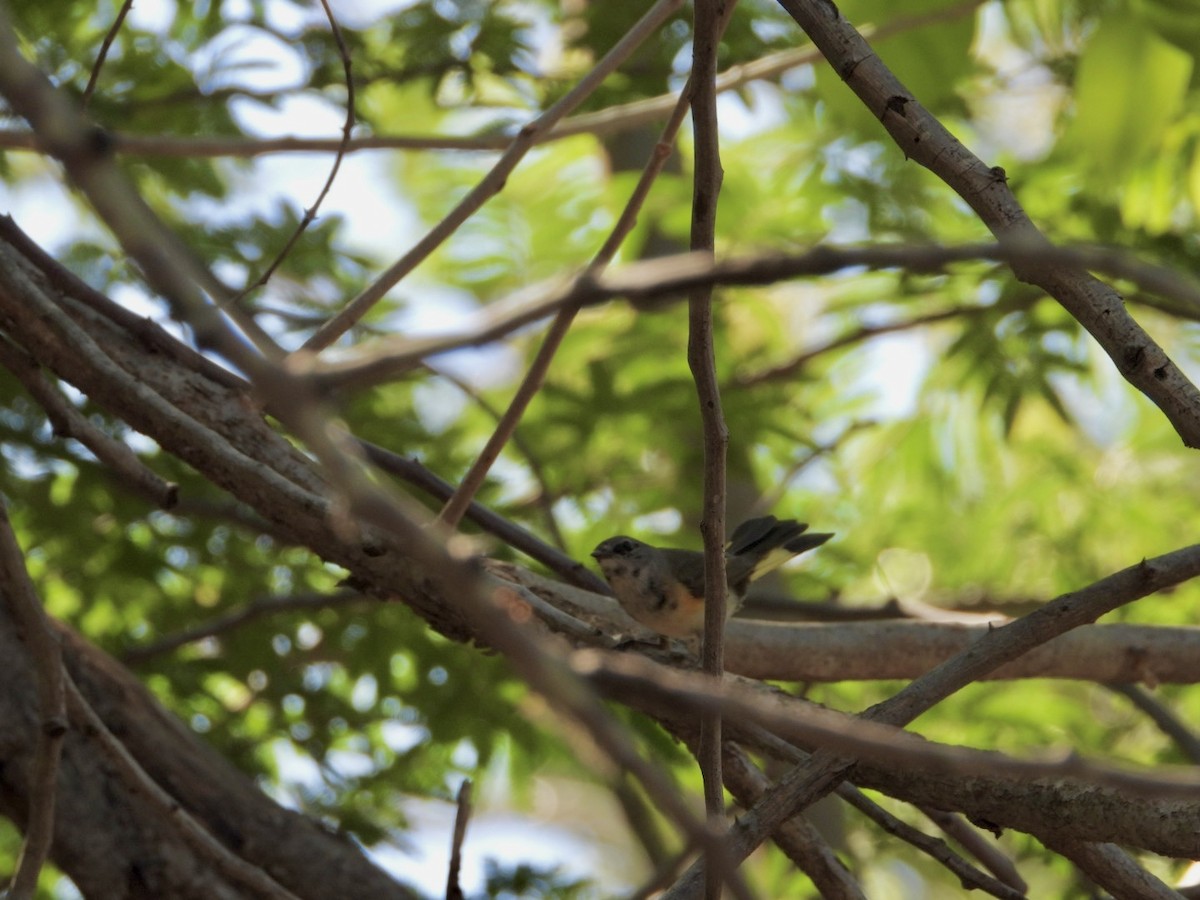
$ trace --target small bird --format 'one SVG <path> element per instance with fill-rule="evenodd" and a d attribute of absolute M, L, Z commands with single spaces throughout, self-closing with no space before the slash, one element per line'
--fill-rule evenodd
<path fill-rule="evenodd" d="M 698 551 L 655 547 L 626 536 L 616 536 L 603 541 L 592 553 L 618 601 L 630 616 L 663 635 L 680 638 L 693 637 L 703 631 L 705 589 L 704 554 Z M 807 524 L 767 516 L 748 520 L 736 528 L 726 547 L 726 571 L 728 587 L 727 618 L 739 608 L 750 583 L 793 557 L 821 545 L 834 536 L 830 533 L 809 533 Z"/>

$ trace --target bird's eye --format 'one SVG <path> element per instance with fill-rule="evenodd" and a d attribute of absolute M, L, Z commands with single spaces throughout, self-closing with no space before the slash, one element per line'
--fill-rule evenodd
<path fill-rule="evenodd" d="M 634 541 L 629 539 L 620 540 L 612 549 L 614 554 L 619 555 L 627 555 L 633 552 L 636 545 Z"/>

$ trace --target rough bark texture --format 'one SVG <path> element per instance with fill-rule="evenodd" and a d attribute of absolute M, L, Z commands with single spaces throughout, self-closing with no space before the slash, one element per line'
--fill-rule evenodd
<path fill-rule="evenodd" d="M 277 882 L 301 898 L 401 898 L 414 896 L 376 867 L 348 839 L 331 834 L 306 817 L 277 806 L 243 775 L 165 711 L 132 675 L 112 659 L 65 628 L 61 629 L 65 664 L 86 699 L 150 776 L 232 853 L 267 872 Z M 122 898 L 243 898 L 247 889 L 221 875 L 213 861 L 184 841 L 170 816 L 158 814 L 135 785 L 128 783 L 94 734 L 73 716 L 61 763 L 53 858 L 86 896 L 114 900 Z M 25 821 L 38 723 L 35 692 L 17 689 L 0 692 L 0 813 L 21 825 Z M 33 683 L 32 662 L 4 605 L 0 603 L 0 680 L 11 687 Z"/>
<path fill-rule="evenodd" d="M 42 365 L 80 389 L 109 413 L 131 424 L 246 504 L 281 533 L 348 569 L 361 589 L 381 597 L 402 599 L 439 632 L 458 641 L 480 637 L 396 540 L 365 527 L 356 533 L 334 524 L 318 468 L 269 426 L 243 385 L 145 321 L 135 318 L 43 261 L 39 269 L 10 244 L 0 241 L 0 328 Z M 356 848 L 279 808 L 156 705 L 131 675 L 77 637 L 65 639 L 68 665 L 97 712 L 152 777 L 227 847 L 301 897 L 405 896 L 405 892 L 364 860 Z M 214 875 L 212 864 L 179 839 L 176 827 L 133 795 L 89 736 L 74 730 L 66 744 L 54 859 L 91 897 L 247 897 L 242 888 Z M 1200 824 L 1194 807 L 1163 801 L 1130 802 L 1113 791 L 1021 784 L 1013 780 L 923 776 L 859 766 L 859 779 L 904 799 L 963 810 L 1001 825 L 1081 840 L 1122 841 L 1165 854 L 1186 855 L 1200 845 Z M 0 813 L 23 821 L 36 716 L 32 690 L 17 689 L 0 698 Z M 32 685 L 32 670 L 8 620 L 0 617 L 0 670 L 10 685 Z M 688 728 L 677 708 L 649 711 L 677 730 Z M 547 589 L 541 596 L 561 604 L 562 597 Z"/>

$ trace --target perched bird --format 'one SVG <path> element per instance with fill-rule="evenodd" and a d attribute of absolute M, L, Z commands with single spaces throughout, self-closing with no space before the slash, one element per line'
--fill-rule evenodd
<path fill-rule="evenodd" d="M 630 616 L 663 635 L 682 638 L 695 636 L 703 631 L 705 589 L 704 554 L 698 551 L 655 547 L 626 536 L 616 536 L 603 541 L 592 553 L 618 601 Z M 767 516 L 747 520 L 735 530 L 726 547 L 727 616 L 732 615 L 740 606 L 750 583 L 797 555 L 826 543 L 834 534 L 807 532 L 807 524 Z"/>

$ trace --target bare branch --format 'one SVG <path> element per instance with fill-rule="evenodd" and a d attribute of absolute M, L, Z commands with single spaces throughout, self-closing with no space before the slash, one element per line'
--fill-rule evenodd
<path fill-rule="evenodd" d="M 551 363 L 579 310 L 579 306 L 565 305 L 560 308 L 501 421 L 456 491 L 438 516 L 448 527 L 456 528 L 505 443 L 515 435 L 516 426 L 533 398 L 543 385 Z M 594 274 L 604 270 L 636 223 L 638 214 L 652 186 L 670 155 L 676 135 L 688 108 L 684 94 L 678 102 L 618 220 L 587 271 Z"/>
<path fill-rule="evenodd" d="M 884 126 L 903 153 L 938 176 L 966 202 L 998 239 L 1034 248 L 1049 243 L 1027 215 L 1008 186 L 1004 169 L 987 166 L 931 115 L 884 64 L 834 4 L 820 0 L 779 0 L 842 78 Z M 1097 341 L 1123 376 L 1157 405 L 1188 447 L 1200 448 L 1200 392 L 1164 351 L 1129 314 L 1119 293 L 1079 268 L 1017 257 L 1011 261 L 1017 278 L 1040 287 L 1057 300 Z"/>
<path fill-rule="evenodd" d="M 774 842 L 812 881 L 820 896 L 826 900 L 866 900 L 862 889 L 838 858 L 833 849 L 808 820 L 800 815 L 782 824 L 773 835 Z M 725 742 L 723 758 L 725 778 L 731 791 L 742 805 L 749 806 L 770 789 L 770 780 L 751 761 L 743 749 L 732 742 Z"/>
<path fill-rule="evenodd" d="M 525 529 L 473 500 L 465 515 L 486 531 L 543 565 L 571 584 L 607 596 L 611 591 L 605 582 L 592 571 L 558 549 L 542 541 Z M 436 498 L 445 501 L 454 494 L 453 486 L 417 462 L 370 443 L 360 441 L 360 446 L 367 459 L 382 470 L 398 477 Z"/>
<path fill-rule="evenodd" d="M 485 177 L 436 225 L 425 234 L 414 246 L 306 341 L 303 350 L 318 351 L 329 346 L 357 322 L 398 283 L 458 229 L 460 225 L 502 189 L 509 175 L 534 144 L 536 136 L 550 128 L 584 100 L 645 40 L 682 6 L 682 0 L 659 0 L 574 88 L 536 119 L 523 127 L 509 147 Z"/>
<path fill-rule="evenodd" d="M 774 480 L 773 484 L 756 499 L 747 512 L 747 516 L 766 514 L 782 501 L 795 479 L 811 465 L 821 458 L 832 454 L 842 446 L 851 435 L 874 427 L 877 423 L 872 420 L 855 420 L 848 423 L 839 434 L 827 441 L 810 445 L 803 454 L 792 463 L 784 473 Z"/>
<path fill-rule="evenodd" d="M 790 623 L 734 618 L 727 625 L 726 671 L 757 679 L 809 682 L 916 679 L 955 655 L 964 654 L 999 627 L 1014 621 L 1000 615 L 974 617 L 972 622 L 885 618 L 874 621 Z M 1058 678 L 1099 682 L 1196 683 L 1200 676 L 1195 662 L 1200 652 L 1200 628 L 1144 626 L 1124 624 L 1082 625 L 982 675 L 978 679 Z M 582 591 L 506 562 L 488 561 L 488 571 L 575 610 L 589 620 L 605 624 L 622 634 L 640 634 L 640 628 L 605 591 L 603 596 L 585 586 Z"/>
<path fill-rule="evenodd" d="M 1083 760 L 1073 751 L 1048 752 L 1025 759 L 1001 753 L 936 742 L 875 719 L 857 717 L 772 691 L 768 687 L 729 675 L 719 683 L 702 674 L 661 666 L 635 654 L 596 650 L 579 650 L 572 656 L 573 668 L 603 688 L 608 696 L 669 719 L 715 709 L 721 712 L 733 733 L 743 734 L 736 726 L 746 722 L 766 729 L 782 739 L 813 752 L 811 761 L 834 752 L 879 765 L 903 768 L 905 772 L 970 777 L 1008 777 L 1025 781 L 1066 779 L 1078 785 L 1105 788 L 1133 798 L 1194 802 L 1200 798 L 1200 773 L 1189 767 L 1177 767 L 1169 774 Z M 736 835 L 743 817 L 730 833 Z"/>
<path fill-rule="evenodd" d="M 334 362 L 316 361 L 309 363 L 324 385 L 335 388 L 372 384 L 413 368 L 424 358 L 457 349 L 490 343 L 567 305 L 592 306 L 620 296 L 633 302 L 675 296 L 709 285 L 767 285 L 794 278 L 830 274 L 849 267 L 896 268 L 924 274 L 939 271 L 951 263 L 985 260 L 1092 270 L 1132 281 L 1145 289 L 1167 295 L 1200 311 L 1200 284 L 1169 268 L 1147 264 L 1118 249 L 1099 247 L 1056 247 L 1042 243 L 1033 245 L 1006 239 L 1004 243 L 949 246 L 910 246 L 818 247 L 796 254 L 767 254 L 714 261 L 708 253 L 688 253 L 633 263 L 595 277 L 584 274 L 565 284 L 560 280 L 535 285 L 489 305 L 476 324 L 456 334 L 419 339 L 391 338 L 378 341 L 346 360 Z"/>
<path fill-rule="evenodd" d="M 1022 895 L 1027 892 L 1028 886 L 1011 861 L 998 847 L 987 841 L 980 831 L 963 820 L 960 815 L 939 810 L 926 805 L 919 807 L 922 813 L 954 840 L 961 845 L 1005 885 Z M 843 796 L 841 790 L 849 786 L 844 783 L 839 790 L 839 795 Z"/>
<path fill-rule="evenodd" d="M 447 878 L 446 900 L 464 900 L 464 895 L 459 880 L 462 849 L 468 822 L 471 813 L 472 783 L 470 779 L 464 779 L 459 789 L 457 797 L 457 806 Z"/>
<path fill-rule="evenodd" d="M 1200 737 L 1169 708 L 1137 684 L 1116 683 L 1107 685 L 1113 692 L 1125 697 L 1138 709 L 1147 715 L 1164 734 L 1175 742 L 1181 751 L 1195 764 L 1200 765 Z"/>
<path fill-rule="evenodd" d="M 170 795 L 151 778 L 123 744 L 112 733 L 80 692 L 72 679 L 66 678 L 66 693 L 71 714 L 90 738 L 99 744 L 128 788 L 141 796 L 168 827 L 175 829 L 191 848 L 207 860 L 224 876 L 253 894 L 271 900 L 299 900 L 296 896 L 273 879 L 262 869 L 243 860 L 222 844 Z"/>
<path fill-rule="evenodd" d="M 103 40 L 81 98 L 81 103 L 84 109 L 88 107 L 98 81 L 99 76 L 112 44 L 120 30 L 126 17 L 133 5 L 133 0 L 123 0 L 112 25 Z"/>
<path fill-rule="evenodd" d="M 727 604 L 725 553 L 726 460 L 729 436 L 722 409 L 715 359 L 711 286 L 699 286 L 689 294 L 687 361 L 695 384 L 703 433 L 702 534 L 704 545 L 704 620 L 701 660 L 702 670 L 715 679 L 724 673 L 723 641 Z M 690 88 L 694 149 L 694 171 L 691 210 L 690 250 L 710 254 L 714 251 L 717 206 L 723 175 L 720 158 L 715 83 L 719 42 L 734 6 L 734 0 L 696 0 L 694 7 L 693 53 Z M 697 757 L 703 779 L 706 812 L 712 829 L 726 829 L 723 775 L 722 728 L 719 711 L 703 712 Z M 734 870 L 723 854 L 703 857 L 706 898 L 719 900 L 727 873 Z"/>
<path fill-rule="evenodd" d="M 19 627 L 33 663 L 40 718 L 35 761 L 25 827 L 25 836 L 17 866 L 7 893 L 10 900 L 31 900 L 36 894 L 39 874 L 49 854 L 53 840 L 58 773 L 63 743 L 68 727 L 66 708 L 65 679 L 60 642 L 50 629 L 45 612 L 25 567 L 23 554 L 10 524 L 4 504 L 0 500 L 0 595 L 6 597 L 14 620 Z"/>
<path fill-rule="evenodd" d="M 1100 844 L 1088 843 L 1069 838 L 1059 839 L 1042 837 L 1047 846 L 1071 860 L 1087 877 L 1114 897 L 1127 897 L 1142 900 L 1178 900 L 1179 895 L 1159 879 L 1140 866 L 1123 850 L 1114 844 Z"/>
<path fill-rule="evenodd" d="M 341 30 L 328 0 L 319 0 L 326 15 L 338 53 L 343 65 L 347 95 L 346 100 L 346 116 L 342 130 L 342 136 L 330 171 L 325 182 L 312 206 L 308 208 L 292 234 L 274 259 L 258 277 L 235 296 L 225 301 L 225 305 L 238 305 L 248 294 L 267 283 L 273 274 L 286 258 L 307 229 L 316 218 L 318 210 L 333 185 L 345 156 L 355 123 L 355 89 L 350 55 L 343 38 Z"/>
<path fill-rule="evenodd" d="M 456 387 L 481 409 L 498 422 L 488 445 L 502 432 L 507 432 L 506 444 L 509 440 L 524 459 L 525 463 L 539 488 L 534 502 L 541 512 L 545 526 L 556 548 L 565 551 L 566 545 L 553 508 L 555 497 L 551 491 L 544 467 L 537 453 L 516 429 L 519 422 L 520 412 L 513 412 L 521 393 L 520 388 L 508 407 L 503 413 L 469 383 L 449 372 L 426 365 L 428 370 Z M 488 452 L 486 446 L 457 489 L 453 491 L 439 515 L 449 528 L 457 527 L 474 502 L 474 497 L 485 481 L 487 472 L 498 456 L 498 451 L 476 482 L 470 475 Z M 465 500 L 456 501 L 460 494 L 465 494 L 469 480 L 474 482 Z M 523 384 L 529 381 L 537 364 L 537 360 L 526 374 Z M 446 513 L 453 508 L 450 518 Z M 539 349 L 539 359 L 543 351 Z M 559 313 L 560 319 L 565 311 Z"/>
<path fill-rule="evenodd" d="M 968 319 L 993 311 L 991 306 L 974 305 L 970 306 L 960 306 L 881 325 L 861 325 L 839 336 L 807 350 L 787 361 L 757 372 L 735 376 L 734 383 L 741 388 L 753 387 L 759 384 L 787 379 L 801 372 L 814 360 L 824 355 L 885 334 L 892 334 L 955 319 Z"/>
<path fill-rule="evenodd" d="M 135 494 L 162 509 L 171 509 L 178 500 L 178 485 L 163 479 L 141 461 L 128 445 L 107 435 L 84 416 L 45 379 L 36 363 L 27 354 L 0 337 L 0 363 L 18 378 L 32 397 L 46 412 L 57 434 L 74 438 L 86 447 L 115 474 L 119 481 Z"/>
<path fill-rule="evenodd" d="M 128 649 L 120 655 L 123 662 L 135 665 L 157 656 L 167 653 L 187 644 L 228 633 L 248 623 L 267 616 L 302 610 L 319 610 L 375 602 L 357 591 L 348 590 L 330 594 L 316 593 L 260 598 L 222 616 L 175 633 L 166 635 L 148 643 Z"/>

